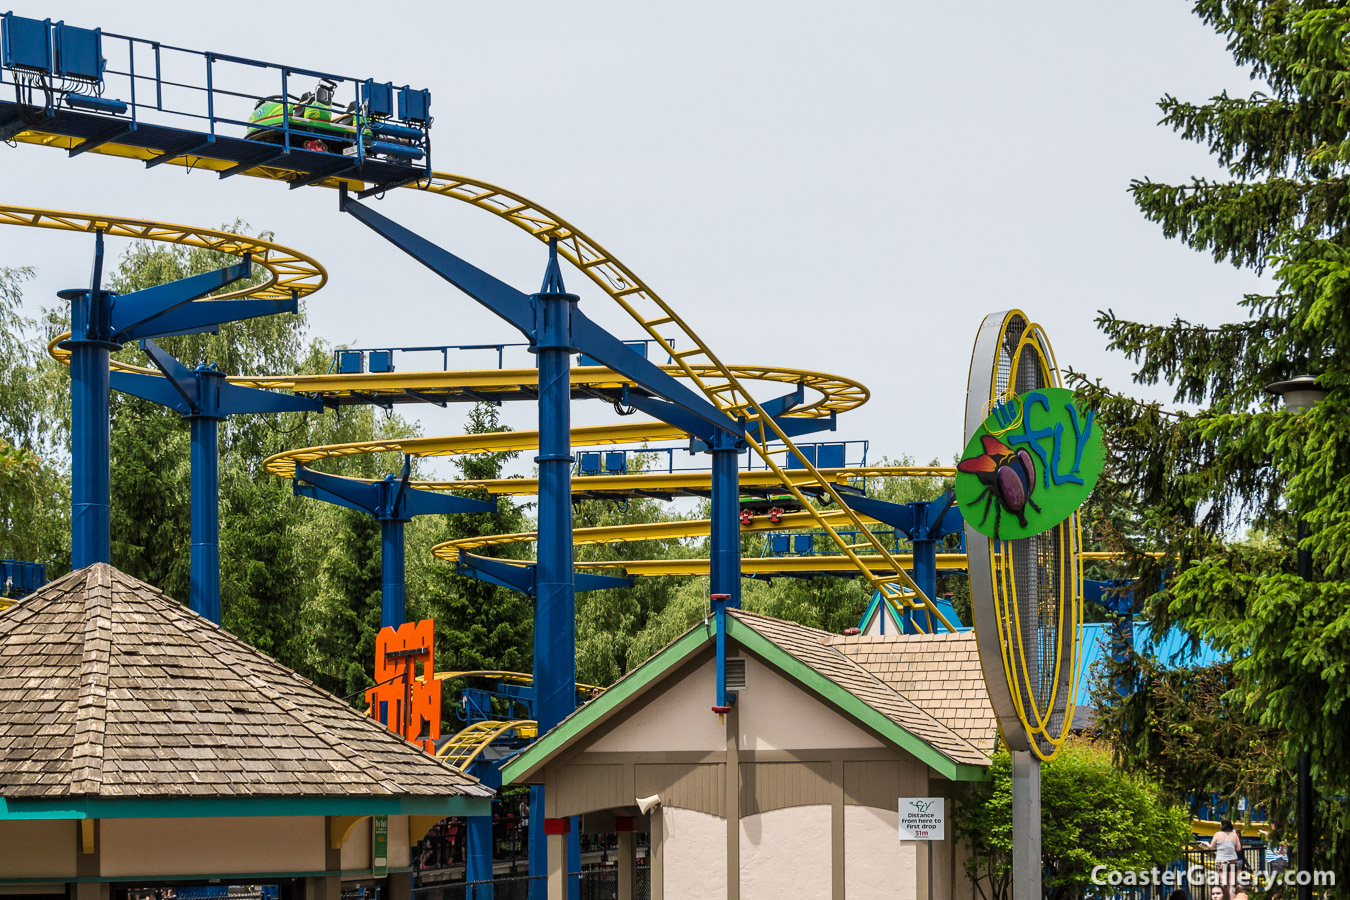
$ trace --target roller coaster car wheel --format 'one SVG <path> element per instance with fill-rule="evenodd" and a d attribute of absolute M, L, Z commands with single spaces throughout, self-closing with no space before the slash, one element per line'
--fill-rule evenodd
<path fill-rule="evenodd" d="M 740 521 L 742 526 L 749 526 L 752 524 L 754 517 L 754 512 L 748 509 L 743 509 L 740 513 Z"/>
<path fill-rule="evenodd" d="M 775 525 L 779 523 L 784 512 L 782 508 L 778 507 L 774 507 L 769 510 L 768 514 L 771 522 Z"/>

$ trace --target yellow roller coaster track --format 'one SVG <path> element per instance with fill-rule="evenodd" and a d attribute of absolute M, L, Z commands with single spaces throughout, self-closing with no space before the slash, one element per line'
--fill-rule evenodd
<path fill-rule="evenodd" d="M 633 474 L 591 475 L 573 479 L 573 494 L 593 496 L 644 492 L 652 495 L 708 492 L 711 487 L 711 474 L 706 471 L 681 472 L 677 471 Z M 954 477 L 954 467 L 924 466 L 862 466 L 854 467 L 819 469 L 819 475 L 838 485 L 849 485 L 859 479 L 889 477 Z M 488 480 L 430 481 L 420 482 L 417 486 L 435 490 L 459 490 L 480 489 L 497 496 L 530 496 L 538 494 L 538 478 L 505 478 Z M 742 490 L 761 491 L 781 486 L 780 479 L 767 470 L 741 470 L 739 480 Z M 792 469 L 787 469 L 788 475 L 799 486 L 808 488 L 818 482 L 805 472 L 795 476 Z"/>
<path fill-rule="evenodd" d="M 711 519 L 682 519 L 669 521 L 574 528 L 573 542 L 576 546 L 704 537 L 710 535 Z M 449 561 L 456 561 L 462 552 L 476 551 L 486 547 L 495 547 L 535 542 L 538 533 L 532 531 L 455 539 L 435 545 L 431 552 L 438 558 Z M 757 517 L 749 523 L 741 526 L 741 533 L 765 533 L 809 526 L 817 520 L 810 514 L 803 511 L 783 514 L 777 524 L 764 517 Z M 821 517 L 832 520 L 842 514 L 830 511 Z M 862 520 L 870 525 L 879 524 L 868 517 L 861 515 Z"/>
<path fill-rule="evenodd" d="M 246 256 L 268 273 L 268 277 L 259 283 L 216 295 L 211 299 L 224 300 L 252 297 L 263 299 L 303 298 L 319 290 L 327 282 L 327 273 L 323 266 L 310 256 L 268 240 L 212 229 L 118 216 L 110 216 L 7 205 L 0 205 L 0 225 L 13 225 L 71 232 L 94 233 L 102 232 L 105 236 L 162 242 L 214 251 L 242 258 Z M 48 350 L 56 358 L 68 363 L 69 351 L 56 346 L 69 337 L 68 333 L 56 337 L 49 343 Z M 113 366 L 120 369 L 158 375 L 158 371 L 115 362 Z"/>
<path fill-rule="evenodd" d="M 533 685 L 533 674 L 504 670 L 462 670 L 435 672 L 433 676 L 435 680 L 444 682 L 472 678 L 481 678 L 523 685 Z M 596 691 L 604 692 L 604 687 L 578 682 L 574 685 L 578 692 L 589 694 Z M 418 676 L 417 680 L 421 682 L 425 676 Z"/>
<path fill-rule="evenodd" d="M 466 772 L 472 763 L 494 740 L 513 732 L 522 739 L 533 740 L 537 735 L 537 723 L 533 720 L 515 720 L 507 721 L 489 720 L 471 724 L 451 737 L 437 749 L 435 755 Z"/>
<path fill-rule="evenodd" d="M 573 531 L 574 544 L 578 546 L 677 539 L 708 536 L 712 527 L 709 518 L 578 528 Z M 742 574 L 800 574 L 848 571 L 853 563 L 840 556 L 767 556 L 742 558 Z M 707 558 L 672 558 L 655 560 L 577 561 L 578 568 L 623 569 L 627 574 L 643 576 L 707 574 L 709 565 Z M 463 552 L 535 542 L 537 531 L 456 539 L 432 547 L 435 557 L 452 562 L 457 561 Z M 804 512 L 786 513 L 775 523 L 766 517 L 757 517 L 741 528 L 742 533 L 767 533 L 812 526 L 820 518 L 833 522 L 843 520 L 845 515 L 838 510 L 815 514 Z M 965 570 L 967 557 L 962 553 L 939 553 L 937 566 L 942 570 Z M 864 554 L 862 558 L 870 568 L 885 565 L 879 556 Z M 912 565 L 912 555 L 900 554 L 895 557 L 907 565 Z M 858 516 L 868 527 L 881 524 L 866 516 Z M 525 566 L 529 561 L 511 561 Z"/>
<path fill-rule="evenodd" d="M 867 565 L 854 547 L 824 519 L 816 522 L 882 596 L 916 607 L 924 607 L 950 631 L 952 626 L 933 602 L 920 590 L 898 560 L 845 507 L 834 485 L 821 476 L 811 461 L 796 451 L 795 444 L 743 386 L 741 378 L 732 372 L 669 304 L 622 262 L 567 221 L 518 194 L 483 181 L 434 171 L 427 179 L 403 187 L 462 201 L 511 223 L 544 243 L 556 237 L 559 250 L 636 322 L 646 335 L 663 343 L 688 347 L 672 354 L 676 364 L 718 408 L 751 412 L 756 420 L 747 431 L 747 442 L 804 508 L 813 508 L 800 488 L 792 483 L 768 449 L 771 441 L 780 440 L 798 459 L 802 468 L 815 478 L 819 489 L 844 511 L 854 529 L 869 536 L 867 542 L 892 570 L 882 575 Z M 68 150 L 81 143 L 83 139 L 28 130 L 16 136 L 16 141 Z M 110 141 L 91 148 L 91 152 L 147 161 L 158 153 Z M 233 163 L 185 154 L 172 163 L 214 172 L 233 167 Z M 299 173 L 279 166 L 258 166 L 240 174 L 289 182 Z M 359 190 L 369 186 L 360 180 L 331 178 L 316 183 L 333 189 L 344 183 Z"/>

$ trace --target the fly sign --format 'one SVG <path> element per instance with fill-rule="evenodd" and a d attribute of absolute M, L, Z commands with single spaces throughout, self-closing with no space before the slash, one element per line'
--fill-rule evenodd
<path fill-rule="evenodd" d="M 899 839 L 903 841 L 940 841 L 945 839 L 944 798 L 899 798 Z"/>

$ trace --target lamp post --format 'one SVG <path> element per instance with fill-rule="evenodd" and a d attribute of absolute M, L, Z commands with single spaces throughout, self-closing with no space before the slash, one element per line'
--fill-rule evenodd
<path fill-rule="evenodd" d="M 1312 872 L 1312 792 L 1310 770 L 1310 753 L 1305 749 L 1298 754 L 1297 769 L 1297 830 L 1299 835 L 1297 861 L 1298 869 L 1303 872 Z M 1318 384 L 1315 376 L 1303 375 L 1292 379 L 1268 385 L 1266 390 L 1282 399 L 1288 412 L 1297 414 L 1313 408 L 1326 398 L 1328 392 Z M 1297 537 L 1299 544 L 1297 552 L 1297 567 L 1299 575 L 1304 581 L 1312 581 L 1311 554 L 1302 545 L 1307 536 L 1307 521 L 1300 513 L 1297 525 Z M 1300 881 L 1298 888 L 1298 900 L 1312 900 L 1311 884 Z"/>

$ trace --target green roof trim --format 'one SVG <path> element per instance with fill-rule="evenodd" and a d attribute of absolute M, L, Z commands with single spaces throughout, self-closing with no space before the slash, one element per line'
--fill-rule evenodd
<path fill-rule="evenodd" d="M 729 637 L 744 647 L 815 693 L 822 699 L 845 712 L 952 781 L 985 781 L 990 777 L 986 767 L 955 762 L 933 746 L 883 714 L 783 649 L 749 625 L 729 616 L 727 620 Z"/>
<path fill-rule="evenodd" d="M 661 676 L 713 641 L 713 634 L 700 623 L 596 698 L 574 713 L 512 760 L 502 770 L 502 786 L 515 783 L 517 779 L 530 775 L 536 767 L 586 729 L 599 717 L 611 711 Z"/>
<path fill-rule="evenodd" d="M 121 798 L 0 798 L 0 821 L 17 820 L 121 819 L 140 818 L 308 816 L 339 815 L 403 815 L 472 816 L 491 814 L 491 798 L 457 796 L 325 797 L 253 797 Z"/>

